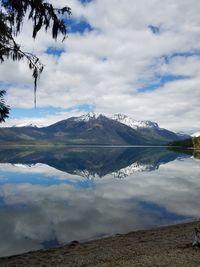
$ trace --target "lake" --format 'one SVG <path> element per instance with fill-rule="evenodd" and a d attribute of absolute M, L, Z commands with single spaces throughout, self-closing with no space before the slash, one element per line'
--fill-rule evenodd
<path fill-rule="evenodd" d="M 196 219 L 200 217 L 200 160 L 191 155 L 180 152 L 174 152 L 161 147 L 47 147 L 0 147 L 0 256 L 12 255 L 35 250 L 59 246 L 75 240 L 84 241 L 140 229 L 144 229 Z"/>

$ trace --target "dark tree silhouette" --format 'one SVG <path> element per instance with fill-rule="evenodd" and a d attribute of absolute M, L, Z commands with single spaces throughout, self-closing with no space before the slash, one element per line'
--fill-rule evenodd
<path fill-rule="evenodd" d="M 35 39 L 39 31 L 44 27 L 46 31 L 50 29 L 52 33 L 52 38 L 56 40 L 59 33 L 63 35 L 63 40 L 65 39 L 67 32 L 67 28 L 63 16 L 65 14 L 70 15 L 72 10 L 68 7 L 56 8 L 51 4 L 42 0 L 0 0 L 0 59 L 1 63 L 8 59 L 15 61 L 19 61 L 23 59 L 26 59 L 29 67 L 32 71 L 32 75 L 34 80 L 34 94 L 35 96 L 34 101 L 36 105 L 36 96 L 37 82 L 39 77 L 42 72 L 44 67 L 41 61 L 36 55 L 22 50 L 20 44 L 16 43 L 15 38 L 20 32 L 26 15 L 28 14 L 28 19 L 32 21 L 33 23 L 32 37 Z M 4 90 L 0 92 L 0 122 L 4 121 L 8 117 L 9 111 L 9 107 L 5 103 L 4 98 L 5 92 Z"/>
<path fill-rule="evenodd" d="M 9 113 L 9 107 L 5 105 L 5 102 L 3 97 L 5 93 L 5 91 L 3 90 L 1 91 L 0 92 L 0 122 L 5 121 L 5 118 L 7 118 Z"/>

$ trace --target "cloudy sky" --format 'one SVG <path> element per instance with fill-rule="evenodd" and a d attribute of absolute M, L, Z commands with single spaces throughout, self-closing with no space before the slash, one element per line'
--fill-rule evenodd
<path fill-rule="evenodd" d="M 200 98 L 200 18 L 199 14 L 200 6 L 200 1 L 194 0 L 167 0 L 163 1 L 155 0 L 94 0 L 90 1 L 70 0 L 51 0 L 53 4 L 62 6 L 69 5 L 72 9 L 72 16 L 67 21 L 69 32 L 68 37 L 63 44 L 59 38 L 56 43 L 51 39 L 51 35 L 42 31 L 34 42 L 31 38 L 31 23 L 25 23 L 23 30 L 17 38 L 23 49 L 37 54 L 46 66 L 39 83 L 37 95 L 37 109 L 34 109 L 33 88 L 33 81 L 26 62 L 16 63 L 8 61 L 0 65 L 0 87 L 7 90 L 6 101 L 12 108 L 10 118 L 2 127 L 25 122 L 32 122 L 42 125 L 47 125 L 59 120 L 91 111 L 107 114 L 122 113 L 129 115 L 135 119 L 156 121 L 160 126 L 176 131 L 194 132 L 200 129 L 200 122 L 198 116 L 200 112 L 199 102 Z"/>

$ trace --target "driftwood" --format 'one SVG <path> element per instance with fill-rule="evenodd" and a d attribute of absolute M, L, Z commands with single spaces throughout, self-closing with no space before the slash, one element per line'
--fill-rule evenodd
<path fill-rule="evenodd" d="M 193 242 L 192 246 L 195 247 L 196 247 L 200 248 L 200 229 L 196 228 L 195 227 L 194 237 L 193 238 Z"/>

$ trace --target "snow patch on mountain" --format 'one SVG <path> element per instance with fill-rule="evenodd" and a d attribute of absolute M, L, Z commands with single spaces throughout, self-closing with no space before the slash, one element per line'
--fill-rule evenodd
<path fill-rule="evenodd" d="M 124 124 L 134 129 L 143 128 L 159 128 L 158 124 L 154 122 L 149 121 L 147 120 L 148 121 L 134 120 L 134 119 L 122 114 L 115 114 L 110 118 Z"/>
<path fill-rule="evenodd" d="M 88 113 L 83 115 L 79 117 L 77 117 L 74 119 L 76 122 L 85 121 L 83 122 L 88 122 L 88 121 L 97 119 L 101 114 L 90 112 Z"/>
<path fill-rule="evenodd" d="M 36 124 L 30 123 L 22 123 L 21 124 L 13 125 L 12 127 L 22 128 L 23 127 L 27 127 L 25 128 L 31 127 L 38 128 L 43 126 L 37 126 Z"/>

